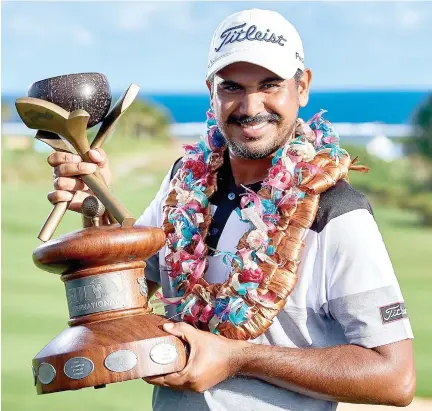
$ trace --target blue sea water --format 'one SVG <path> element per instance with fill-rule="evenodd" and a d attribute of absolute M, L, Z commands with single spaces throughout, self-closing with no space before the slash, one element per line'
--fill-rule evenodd
<path fill-rule="evenodd" d="M 312 92 L 307 107 L 300 110 L 300 116 L 306 120 L 319 110 L 324 108 L 328 111 L 326 118 L 332 122 L 360 123 L 365 122 L 380 122 L 388 124 L 411 124 L 412 117 L 417 109 L 426 99 L 431 92 L 425 91 L 350 91 L 346 92 L 336 91 L 334 92 Z M 149 94 L 141 93 L 140 97 L 156 103 L 167 110 L 173 122 L 179 123 L 200 122 L 205 121 L 205 113 L 209 106 L 209 97 L 205 94 Z M 2 102 L 12 105 L 17 96 L 7 95 L 2 95 Z M 21 121 L 14 109 L 10 121 Z M 114 93 L 113 102 L 120 96 Z"/>
<path fill-rule="evenodd" d="M 331 122 L 348 122 L 352 123 L 371 122 L 380 122 L 388 124 L 409 124 L 416 109 L 427 97 L 429 93 L 425 91 L 355 91 L 351 92 L 315 92 L 311 93 L 308 105 L 300 111 L 300 116 L 306 120 L 321 109 L 326 109 L 328 112 L 326 116 Z M 174 122 L 197 122 L 205 120 L 205 113 L 209 106 L 209 97 L 205 95 L 149 95 L 149 99 L 169 109 Z"/>

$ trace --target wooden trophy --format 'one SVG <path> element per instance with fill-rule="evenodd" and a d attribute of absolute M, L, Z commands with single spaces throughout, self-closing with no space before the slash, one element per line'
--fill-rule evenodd
<path fill-rule="evenodd" d="M 180 339 L 164 332 L 161 325 L 168 320 L 149 312 L 147 286 L 144 273 L 145 261 L 165 245 L 165 235 L 161 228 L 134 226 L 135 218 L 110 192 L 98 172 L 92 175 L 80 176 L 97 196 L 88 198 L 83 204 L 85 219 L 91 226 L 67 234 L 53 240 L 49 240 L 67 208 L 67 203 L 56 204 L 39 235 L 44 243 L 34 250 L 33 259 L 36 265 L 43 270 L 60 275 L 65 287 L 70 317 L 69 328 L 64 330 L 39 352 L 33 360 L 34 381 L 38 394 L 42 394 L 91 387 L 99 388 L 111 383 L 180 371 L 186 364 L 186 346 Z M 16 105 L 20 117 L 29 128 L 38 130 L 36 137 L 56 150 L 77 153 L 85 160 L 89 160 L 88 151 L 101 145 L 119 117 L 132 102 L 140 89 L 133 84 L 108 113 L 111 97 L 107 79 L 100 73 L 85 73 L 57 77 L 34 83 L 29 89 L 29 97 L 17 98 Z M 102 121 L 101 127 L 90 147 L 86 129 Z"/>

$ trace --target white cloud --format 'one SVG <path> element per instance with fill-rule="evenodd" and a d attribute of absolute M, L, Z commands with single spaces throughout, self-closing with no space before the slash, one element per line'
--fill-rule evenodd
<path fill-rule="evenodd" d="M 92 32 L 86 28 L 67 21 L 62 17 L 55 16 L 32 18 L 29 16 L 21 13 L 12 15 L 6 22 L 5 28 L 13 39 L 30 39 L 64 41 L 73 41 L 75 45 L 86 47 L 95 44 L 95 38 Z"/>
<path fill-rule="evenodd" d="M 122 9 L 118 18 L 118 24 L 119 28 L 129 31 L 141 31 L 145 30 L 151 26 L 151 22 L 153 15 L 157 14 L 161 7 L 163 8 L 166 6 L 162 4 L 152 3 L 128 3 L 126 4 L 122 4 L 123 9 Z"/>
<path fill-rule="evenodd" d="M 117 21 L 117 26 L 121 29 L 128 31 L 139 32 L 149 31 L 153 28 L 159 26 L 164 26 L 168 31 L 171 27 L 181 33 L 194 33 L 203 23 L 202 19 L 196 20 L 193 19 L 192 10 L 193 4 L 184 2 L 160 2 L 158 3 L 152 2 L 144 3 L 123 3 L 118 7 L 122 7 L 119 15 L 114 17 Z"/>
<path fill-rule="evenodd" d="M 428 17 L 428 12 L 427 8 L 423 7 L 419 8 L 418 6 L 407 3 L 397 3 L 395 9 L 395 16 L 398 26 L 406 30 L 414 30 L 422 28 L 426 24 Z"/>
<path fill-rule="evenodd" d="M 10 31 L 12 35 L 17 36 L 22 36 L 40 39 L 48 37 L 49 33 L 49 29 L 47 25 L 43 24 L 38 24 L 32 19 L 28 16 L 21 14 L 17 15 L 13 15 L 6 21 L 5 28 Z"/>
<path fill-rule="evenodd" d="M 72 30 L 73 37 L 76 43 L 76 44 L 87 47 L 93 45 L 95 41 L 94 38 L 93 34 L 87 29 L 83 27 L 77 27 Z"/>
<path fill-rule="evenodd" d="M 353 21 L 362 25 L 379 28 L 406 31 L 411 31 L 420 30 L 426 28 L 431 17 L 432 13 L 432 3 L 406 2 L 394 2 L 390 3 L 382 2 L 372 2 L 368 3 L 359 3 L 356 12 L 352 14 Z"/>

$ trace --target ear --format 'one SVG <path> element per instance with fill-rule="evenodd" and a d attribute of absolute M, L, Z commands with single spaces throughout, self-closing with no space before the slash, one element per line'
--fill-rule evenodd
<path fill-rule="evenodd" d="M 301 78 L 298 85 L 299 101 L 299 103 L 300 107 L 304 107 L 307 105 L 309 98 L 309 92 L 312 79 L 312 73 L 310 69 L 305 69 Z"/>
<path fill-rule="evenodd" d="M 206 80 L 206 84 L 209 91 L 210 97 L 210 103 L 212 110 L 213 108 L 213 87 L 210 81 Z"/>

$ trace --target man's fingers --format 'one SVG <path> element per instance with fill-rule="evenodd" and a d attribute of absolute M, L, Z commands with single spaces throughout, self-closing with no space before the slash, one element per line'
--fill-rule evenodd
<path fill-rule="evenodd" d="M 75 154 L 62 152 L 54 152 L 49 156 L 47 160 L 49 164 L 53 167 L 55 167 L 61 164 L 66 163 L 77 163 L 82 162 L 82 161 L 81 157 Z"/>
<path fill-rule="evenodd" d="M 171 373 L 173 374 L 169 374 L 164 377 L 164 382 L 165 386 L 173 387 L 177 387 L 190 386 L 189 375 L 188 373 L 182 373 L 184 374 L 178 373 Z"/>
<path fill-rule="evenodd" d="M 154 377 L 144 377 L 143 380 L 148 383 L 154 385 L 165 387 L 166 385 L 164 381 L 165 376 L 156 376 Z"/>
<path fill-rule="evenodd" d="M 54 186 L 56 190 L 48 194 L 48 200 L 53 204 L 60 202 L 69 202 L 69 209 L 80 213 L 83 200 L 92 193 L 81 179 L 71 177 L 82 175 L 86 175 L 94 173 L 98 168 L 97 164 L 89 162 L 83 162 L 80 156 L 71 153 L 55 152 L 48 157 L 48 163 L 53 167 L 54 181 Z M 102 150 L 101 152 L 93 150 L 96 154 L 99 164 L 106 164 L 106 155 Z"/>
<path fill-rule="evenodd" d="M 54 175 L 57 177 L 67 177 L 79 175 L 90 174 L 94 173 L 97 169 L 97 165 L 93 163 L 81 162 L 79 163 L 64 163 L 59 165 L 54 168 Z"/>
<path fill-rule="evenodd" d="M 57 177 L 54 181 L 54 188 L 57 190 L 62 190 L 75 192 L 80 190 L 83 191 L 89 190 L 87 186 L 81 179 L 65 177 Z"/>
<path fill-rule="evenodd" d="M 70 210 L 78 212 L 81 212 L 81 207 L 83 202 L 85 198 L 86 198 L 91 194 L 81 191 L 77 191 L 74 195 L 70 204 L 69 207 Z"/>
<path fill-rule="evenodd" d="M 108 161 L 108 158 L 104 150 L 100 148 L 96 148 L 98 149 L 93 149 L 89 151 L 89 155 L 90 159 L 96 163 L 101 168 L 107 165 Z"/>
<path fill-rule="evenodd" d="M 72 193 L 68 191 L 56 190 L 57 191 L 50 192 L 47 197 L 49 201 L 53 204 L 60 202 L 70 202 L 68 209 L 73 211 L 80 212 L 83 200 L 91 194 L 81 191 L 77 191 L 76 193 Z"/>
<path fill-rule="evenodd" d="M 183 339 L 190 342 L 190 340 L 191 336 L 195 334 L 196 331 L 194 327 L 190 325 L 183 322 L 179 322 L 175 323 L 167 323 L 163 324 L 163 329 L 167 332 Z"/>
<path fill-rule="evenodd" d="M 163 376 L 145 377 L 144 376 L 143 380 L 150 384 L 159 386 L 164 387 L 169 387 L 174 388 L 185 387 L 189 386 L 189 378 L 187 374 L 172 373 Z"/>
<path fill-rule="evenodd" d="M 55 190 L 57 191 L 50 192 L 47 197 L 49 201 L 53 204 L 55 204 L 59 202 L 70 201 L 71 201 L 73 197 L 73 193 L 67 191 Z"/>
<path fill-rule="evenodd" d="M 54 152 L 48 157 L 47 161 L 52 167 L 56 167 L 67 163 L 73 163 L 77 164 L 83 162 L 80 156 L 75 154 L 62 152 Z M 89 151 L 89 155 L 91 160 L 100 167 L 105 167 L 108 163 L 108 158 L 104 150 L 100 148 L 96 148 L 98 149 L 93 149 Z"/>

